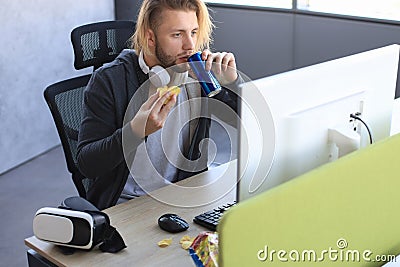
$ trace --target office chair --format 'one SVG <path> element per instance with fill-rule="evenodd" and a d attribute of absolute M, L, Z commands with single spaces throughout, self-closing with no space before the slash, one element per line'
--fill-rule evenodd
<path fill-rule="evenodd" d="M 105 63 L 110 62 L 116 58 L 116 57 L 123 49 L 128 47 L 130 37 L 131 37 L 134 32 L 136 23 L 132 21 L 118 20 L 114 21 L 107 21 L 88 24 L 80 26 L 72 30 L 71 35 L 71 40 L 74 51 L 74 65 L 75 69 L 79 70 L 84 68 L 93 66 L 93 70 L 97 69 Z"/>
<path fill-rule="evenodd" d="M 47 87 L 44 92 L 44 97 L 49 107 L 59 135 L 65 156 L 68 171 L 72 174 L 72 179 L 80 197 L 86 198 L 86 194 L 85 185 L 88 185 L 89 179 L 84 178 L 84 177 L 77 168 L 77 161 L 76 157 L 77 149 L 78 135 L 82 114 L 83 92 L 92 74 L 81 76 L 58 82 Z"/>

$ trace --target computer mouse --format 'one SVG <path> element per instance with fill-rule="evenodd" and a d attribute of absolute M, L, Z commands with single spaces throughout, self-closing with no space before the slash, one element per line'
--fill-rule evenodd
<path fill-rule="evenodd" d="M 169 214 L 163 214 L 163 215 L 159 217 L 158 222 L 159 227 L 164 230 L 171 233 L 175 233 L 184 231 L 188 229 L 189 228 L 189 224 L 183 219 L 179 216 L 175 214 L 167 213 Z"/>

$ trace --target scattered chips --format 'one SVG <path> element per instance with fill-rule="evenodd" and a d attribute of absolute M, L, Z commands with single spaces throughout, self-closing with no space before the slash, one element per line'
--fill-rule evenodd
<path fill-rule="evenodd" d="M 189 249 L 189 248 L 193 242 L 194 238 L 189 237 L 191 236 L 186 235 L 181 238 L 179 243 L 180 243 L 182 248 L 186 250 Z"/>
<path fill-rule="evenodd" d="M 195 238 L 194 236 L 193 238 L 187 235 L 185 235 L 180 239 L 179 243 L 180 243 L 182 248 L 186 250 L 188 250 L 192 244 Z M 157 243 L 159 247 L 164 248 L 172 244 L 172 238 L 167 238 L 169 239 L 164 239 L 160 241 Z"/>
<path fill-rule="evenodd" d="M 164 239 L 158 242 L 158 246 L 163 248 L 169 246 L 172 242 L 172 238 L 167 238 L 169 239 Z"/>
<path fill-rule="evenodd" d="M 185 241 L 193 241 L 193 240 L 190 236 L 186 235 L 184 235 L 180 240 L 179 244 L 180 243 L 181 244 Z"/>
<path fill-rule="evenodd" d="M 188 250 L 190 247 L 192 243 L 192 241 L 183 241 L 181 245 L 182 248 L 186 250 Z"/>
<path fill-rule="evenodd" d="M 163 87 L 157 88 L 157 92 L 158 92 L 160 97 L 162 97 L 166 92 L 170 92 L 171 93 L 170 97 L 172 97 L 172 95 L 178 95 L 180 92 L 180 88 L 178 86 L 174 86 L 168 87 L 169 86 L 165 86 Z M 166 104 L 167 104 L 169 100 L 169 98 L 163 103 Z"/>
<path fill-rule="evenodd" d="M 192 239 L 190 236 L 186 235 L 182 237 L 179 242 L 180 243 L 182 248 L 186 250 L 188 250 L 193 242 L 195 238 L 193 237 Z M 172 244 L 172 238 L 168 238 L 162 240 L 157 243 L 159 247 L 164 248 Z"/>

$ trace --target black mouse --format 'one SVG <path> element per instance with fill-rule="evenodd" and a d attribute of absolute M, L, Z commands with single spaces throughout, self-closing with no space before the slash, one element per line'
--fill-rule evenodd
<path fill-rule="evenodd" d="M 158 220 L 158 224 L 160 228 L 168 232 L 173 233 L 181 232 L 186 230 L 189 228 L 189 224 L 183 219 L 177 215 L 168 213 L 161 216 Z"/>

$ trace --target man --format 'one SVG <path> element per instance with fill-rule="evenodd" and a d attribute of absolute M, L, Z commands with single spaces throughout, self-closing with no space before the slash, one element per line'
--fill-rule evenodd
<path fill-rule="evenodd" d="M 192 115 L 208 106 L 204 104 L 196 104 L 187 100 L 198 99 L 202 95 L 200 87 L 186 85 L 187 80 L 191 80 L 186 63 L 189 56 L 197 51 L 202 49 L 202 57 L 206 62 L 206 68 L 211 70 L 212 64 L 214 71 L 225 85 L 230 84 L 234 86 L 239 82 L 234 55 L 230 53 L 212 53 L 208 50 L 213 26 L 206 5 L 200 0 L 144 0 L 138 17 L 136 30 L 133 39 L 134 50 L 125 50 L 112 62 L 97 70 L 93 75 L 85 91 L 82 122 L 79 134 L 77 159 L 79 168 L 83 175 L 92 181 L 86 193 L 88 200 L 101 209 L 114 205 L 119 201 L 139 196 L 166 184 L 180 180 L 207 169 L 206 163 L 199 147 L 203 139 L 208 137 L 210 119 Z M 225 89 L 215 97 L 236 109 L 236 95 Z M 182 87 L 179 96 L 167 94 L 160 96 L 156 87 L 175 85 Z M 168 77 L 155 79 L 153 83 L 146 82 L 156 68 Z M 177 136 L 167 134 L 178 127 Z M 170 113 L 174 113 L 174 119 L 168 120 Z M 129 103 L 132 97 L 134 101 L 133 107 Z M 165 138 L 166 132 L 168 142 L 164 142 Z"/>

